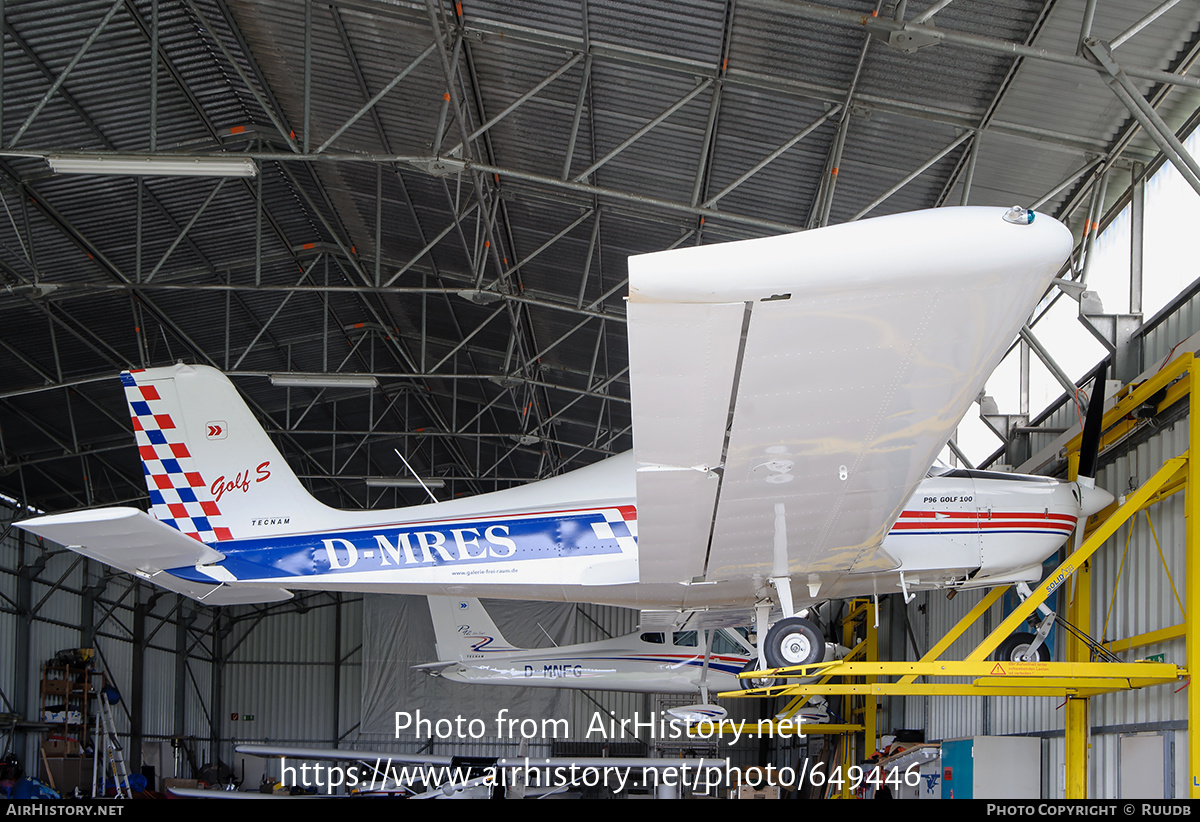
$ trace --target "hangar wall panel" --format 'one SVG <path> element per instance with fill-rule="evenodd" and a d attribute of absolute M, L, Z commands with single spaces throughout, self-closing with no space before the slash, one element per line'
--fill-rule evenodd
<path fill-rule="evenodd" d="M 306 613 L 286 612 L 273 614 L 259 622 L 251 629 L 256 620 L 252 618 L 241 619 L 225 642 L 230 663 L 239 662 L 281 660 L 297 664 L 331 661 L 334 643 L 335 606 L 311 608 Z"/>
<path fill-rule="evenodd" d="M 1147 510 L 1121 528 L 1095 556 L 1092 563 L 1093 635 L 1108 640 L 1130 637 L 1182 623 L 1181 603 L 1185 564 L 1184 494 L 1177 494 Z M 1092 723 L 1097 726 L 1140 725 L 1186 717 L 1186 694 L 1166 686 L 1103 696 L 1092 701 Z M 1187 420 L 1183 420 L 1160 432 L 1102 471 L 1102 482 L 1115 493 L 1137 486 L 1150 477 L 1166 460 L 1184 452 L 1187 447 Z M 1130 660 L 1162 653 L 1169 662 L 1184 664 L 1184 642 L 1182 638 L 1124 653 L 1123 658 Z"/>
<path fill-rule="evenodd" d="M 340 663 L 340 703 L 337 707 L 339 735 L 342 739 L 356 733 L 361 717 L 360 695 L 362 687 L 362 623 L 363 603 L 360 597 L 349 599 L 343 597 L 342 608 L 340 651 L 342 655 Z"/>
<path fill-rule="evenodd" d="M 185 725 L 184 734 L 202 740 L 207 740 L 210 736 L 210 715 L 212 668 L 212 663 L 190 660 L 185 670 L 184 707 Z"/>
<path fill-rule="evenodd" d="M 331 662 L 317 664 L 313 662 L 293 663 L 279 660 L 274 662 L 230 663 L 226 665 L 221 734 L 225 740 L 270 740 L 274 742 L 305 742 L 326 745 L 333 743 L 336 710 L 333 692 L 333 666 Z M 235 713 L 240 717 L 236 721 L 231 718 Z"/>
<path fill-rule="evenodd" d="M 106 673 L 110 685 L 114 686 L 120 695 L 119 703 L 111 706 L 112 715 L 117 733 L 127 738 L 131 727 L 131 707 L 130 700 L 133 692 L 132 673 L 132 660 L 134 651 L 132 642 L 98 637 L 95 644 L 99 663 Z"/>
<path fill-rule="evenodd" d="M 1143 333 L 1143 363 L 1146 370 L 1160 366 L 1175 356 L 1171 351 L 1179 342 L 1200 331 L 1200 292 L 1184 300 L 1174 309 L 1170 310 L 1151 328 Z"/>
<path fill-rule="evenodd" d="M 339 646 L 338 637 L 356 642 L 355 635 L 347 632 L 345 613 L 339 618 L 340 603 L 332 596 L 318 595 L 311 604 L 304 602 L 269 607 L 263 616 L 256 608 L 232 609 L 233 626 L 222 641 L 223 665 L 219 728 L 222 758 L 227 762 L 236 761 L 232 745 L 244 741 L 334 746 L 347 727 L 341 723 L 342 710 L 339 703 L 357 702 L 358 692 L 339 693 L 334 683 L 339 674 L 337 661 L 348 649 Z"/>
<path fill-rule="evenodd" d="M 4 698 L 2 710 L 7 711 L 15 710 L 19 713 L 21 709 L 12 705 L 15 698 L 15 688 L 18 676 L 18 666 L 15 652 L 16 638 L 18 631 L 22 630 L 21 621 L 16 615 L 7 611 L 0 611 L 0 635 L 3 639 L 3 646 L 7 651 L 0 654 L 0 690 L 3 694 Z"/>
<path fill-rule="evenodd" d="M 168 737 L 175 734 L 175 655 L 171 651 L 149 648 L 143 652 L 144 675 L 145 681 L 151 685 L 145 688 L 143 698 L 144 733 L 148 737 Z"/>
<path fill-rule="evenodd" d="M 16 572 L 20 563 L 20 555 L 16 531 L 8 529 L 5 509 L 0 508 L 0 579 L 0 592 L 3 596 L 0 606 L 0 634 L 5 648 L 15 649 L 18 633 L 22 628 L 22 621 L 16 614 L 10 603 L 16 602 L 18 589 Z M 0 653 L 0 687 L 8 700 L 12 700 L 20 668 L 14 650 L 7 653 Z"/>
<path fill-rule="evenodd" d="M 981 700 L 934 698 L 922 696 L 906 697 L 905 718 L 909 727 L 924 728 L 928 741 L 972 735 L 983 724 L 984 708 Z M 954 627 L 982 598 L 982 593 L 975 591 L 961 592 L 953 600 L 946 600 L 944 594 L 937 592 L 923 592 L 908 606 L 910 623 L 923 653 Z M 983 639 L 991 623 L 981 621 L 970 629 L 951 646 L 943 656 L 952 659 L 960 659 Z M 920 655 L 914 655 L 910 646 L 906 645 L 908 661 L 918 659 Z M 917 605 L 925 605 L 923 614 Z"/>

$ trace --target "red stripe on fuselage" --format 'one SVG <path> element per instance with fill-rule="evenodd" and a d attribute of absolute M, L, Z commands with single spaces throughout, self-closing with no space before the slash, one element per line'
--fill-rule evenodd
<path fill-rule="evenodd" d="M 905 511 L 901 513 L 900 519 L 935 519 L 940 520 L 947 519 L 978 519 L 982 520 L 1012 518 L 1057 520 L 1075 522 L 1078 517 L 1068 514 L 1028 512 L 990 512 L 985 511 L 955 512 L 931 511 Z"/>

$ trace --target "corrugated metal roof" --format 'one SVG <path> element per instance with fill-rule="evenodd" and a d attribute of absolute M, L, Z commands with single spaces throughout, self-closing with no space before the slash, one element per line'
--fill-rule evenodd
<path fill-rule="evenodd" d="M 35 118 L 31 113 L 113 5 L 7 2 L 2 82 L 4 146 L 33 156 L 0 156 L 0 276 L 11 291 L 0 297 L 0 345 L 6 352 L 0 422 L 0 492 L 51 509 L 137 498 L 140 475 L 115 374 L 120 368 L 189 360 L 227 368 L 316 492 L 334 505 L 374 502 L 358 477 L 402 470 L 390 449 L 401 442 L 423 471 L 453 476 L 446 493 L 468 493 L 581 465 L 630 446 L 623 298 L 627 256 L 683 244 L 715 242 L 819 224 L 840 127 L 847 130 L 828 213 L 830 222 L 849 220 L 958 139 L 960 143 L 871 211 L 871 215 L 958 203 L 970 151 L 977 153 L 970 203 L 1032 203 L 1091 158 L 1120 147 L 1132 120 L 1092 69 L 1014 56 L 997 43 L 1025 44 L 1073 56 L 1085 0 L 954 1 L 932 19 L 947 41 L 905 53 L 884 42 L 896 4 L 835 0 L 819 5 L 761 0 L 698 0 L 653 6 L 621 0 L 575 3 L 496 0 L 420 3 L 344 0 L 305 8 L 283 0 L 187 0 L 158 6 L 157 99 L 151 112 L 151 3 L 123 3 Z M 260 159 L 261 181 L 101 177 L 50 175 L 40 156 L 75 151 L 149 152 L 152 140 L 159 151 L 248 153 Z M 1173 70 L 1196 44 L 1200 10 L 1183 3 L 1115 51 L 1118 61 L 1144 69 Z M 274 389 L 259 375 L 279 371 L 367 371 L 385 376 L 377 393 Z M 1145 1 L 1098 8 L 1092 33 L 1109 39 L 1155 4 Z M 1172 92 L 1161 110 L 1174 127 L 1196 110 L 1194 90 Z M 503 293 L 505 302 L 478 306 L 455 293 L 480 287 Z M 1063 211 L 1080 202 L 1082 180 L 1052 199 L 1046 209 Z M 992 49 L 953 42 L 955 34 L 991 38 Z M 1125 157 L 1148 160 L 1147 141 L 1133 139 Z M 529 432 L 542 440 L 519 447 L 510 437 Z M 908 3 L 908 22 L 930 4 Z M 367 112 L 362 107 L 406 72 Z"/>

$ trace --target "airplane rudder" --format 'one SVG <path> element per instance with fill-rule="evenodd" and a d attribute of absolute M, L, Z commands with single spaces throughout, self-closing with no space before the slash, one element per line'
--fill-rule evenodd
<path fill-rule="evenodd" d="M 233 534 L 219 508 L 211 496 L 188 439 L 181 406 L 171 378 L 178 367 L 166 369 L 132 369 L 120 374 L 150 501 L 150 513 L 157 519 L 202 542 L 209 543 L 233 539 Z"/>
<path fill-rule="evenodd" d="M 440 659 L 460 658 L 466 654 L 481 651 L 519 650 L 507 642 L 490 616 L 478 599 L 461 597 L 439 597 L 429 596 L 428 601 Z"/>
<path fill-rule="evenodd" d="M 154 516 L 207 543 L 248 536 L 247 524 L 263 518 L 297 514 L 313 502 L 227 376 L 214 369 L 180 364 L 172 367 L 128 371 L 121 374 Z"/>

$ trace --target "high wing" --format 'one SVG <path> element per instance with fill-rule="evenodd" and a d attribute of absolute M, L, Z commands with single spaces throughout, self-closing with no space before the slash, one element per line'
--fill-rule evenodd
<path fill-rule="evenodd" d="M 809 585 L 812 597 L 847 573 L 885 570 L 896 565 L 878 546 L 1071 250 L 1071 232 L 1054 220 L 1018 209 L 956 208 L 887 217 L 798 234 L 630 258 L 629 326 L 641 583 L 710 583 L 750 577 L 788 577 Z"/>

